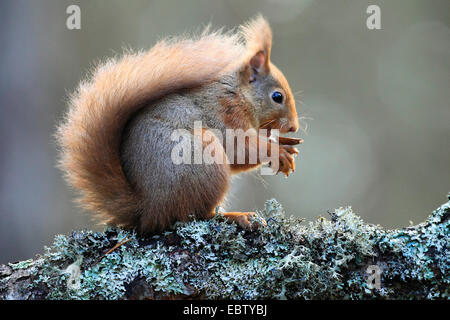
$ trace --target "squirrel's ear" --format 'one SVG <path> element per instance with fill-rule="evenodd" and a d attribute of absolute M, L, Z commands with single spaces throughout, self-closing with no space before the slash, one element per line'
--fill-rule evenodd
<path fill-rule="evenodd" d="M 253 74 L 264 74 L 269 72 L 270 62 L 270 55 L 272 43 L 272 33 L 269 25 L 262 15 L 257 16 L 257 17 L 241 27 L 241 31 L 246 43 L 246 51 L 247 53 L 245 61 L 248 67 L 249 65 Z"/>

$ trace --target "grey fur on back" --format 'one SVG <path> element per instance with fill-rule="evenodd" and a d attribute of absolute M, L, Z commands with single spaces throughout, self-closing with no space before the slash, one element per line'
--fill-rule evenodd
<path fill-rule="evenodd" d="M 206 218 L 212 215 L 215 207 L 222 199 L 228 188 L 230 176 L 227 165 L 213 164 L 174 164 L 171 158 L 171 151 L 178 142 L 171 140 L 171 134 L 176 129 L 193 130 L 194 122 L 202 119 L 204 126 L 216 125 L 224 128 L 224 124 L 217 123 L 218 118 L 215 114 L 214 103 L 207 101 L 195 101 L 194 95 L 180 93 L 170 95 L 143 108 L 129 121 L 123 132 L 120 153 L 122 167 L 127 178 L 134 189 L 142 194 L 145 200 L 144 211 L 139 220 L 139 229 L 145 230 L 151 224 L 156 230 L 160 230 L 176 221 L 187 220 L 189 213 L 201 218 Z M 202 107 L 199 103 L 206 103 Z"/>

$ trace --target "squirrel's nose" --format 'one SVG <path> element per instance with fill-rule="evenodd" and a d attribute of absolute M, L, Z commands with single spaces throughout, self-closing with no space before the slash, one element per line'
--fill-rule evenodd
<path fill-rule="evenodd" d="M 294 133 L 298 131 L 299 127 L 298 123 L 291 123 L 288 128 L 289 128 L 288 131 L 289 132 L 294 132 Z"/>

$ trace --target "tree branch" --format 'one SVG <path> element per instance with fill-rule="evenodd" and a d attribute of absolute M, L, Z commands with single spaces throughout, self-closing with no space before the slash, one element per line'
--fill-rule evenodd
<path fill-rule="evenodd" d="M 450 201 L 441 206 L 422 224 L 397 230 L 385 231 L 379 226 L 366 224 L 348 208 L 340 208 L 331 213 L 331 219 L 321 218 L 307 225 L 301 224 L 301 219 L 285 216 L 281 207 L 275 200 L 269 200 L 259 215 L 267 221 L 267 226 L 257 231 L 246 231 L 218 216 L 212 220 L 177 223 L 170 231 L 148 238 L 139 238 L 134 233 L 115 228 L 107 228 L 105 232 L 77 231 L 68 236 L 57 235 L 51 248 L 45 248 L 45 253 L 31 260 L 0 266 L 0 299 L 181 299 L 185 298 L 206 299 L 401 299 L 449 299 L 449 229 Z"/>

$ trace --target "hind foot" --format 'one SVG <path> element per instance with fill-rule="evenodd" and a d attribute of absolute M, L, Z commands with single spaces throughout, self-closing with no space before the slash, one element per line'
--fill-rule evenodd
<path fill-rule="evenodd" d="M 249 230 L 253 230 L 266 226 L 266 222 L 261 217 L 257 220 L 253 220 L 252 217 L 256 219 L 257 216 L 255 212 L 226 212 L 221 214 L 230 221 L 236 223 L 243 228 Z"/>

